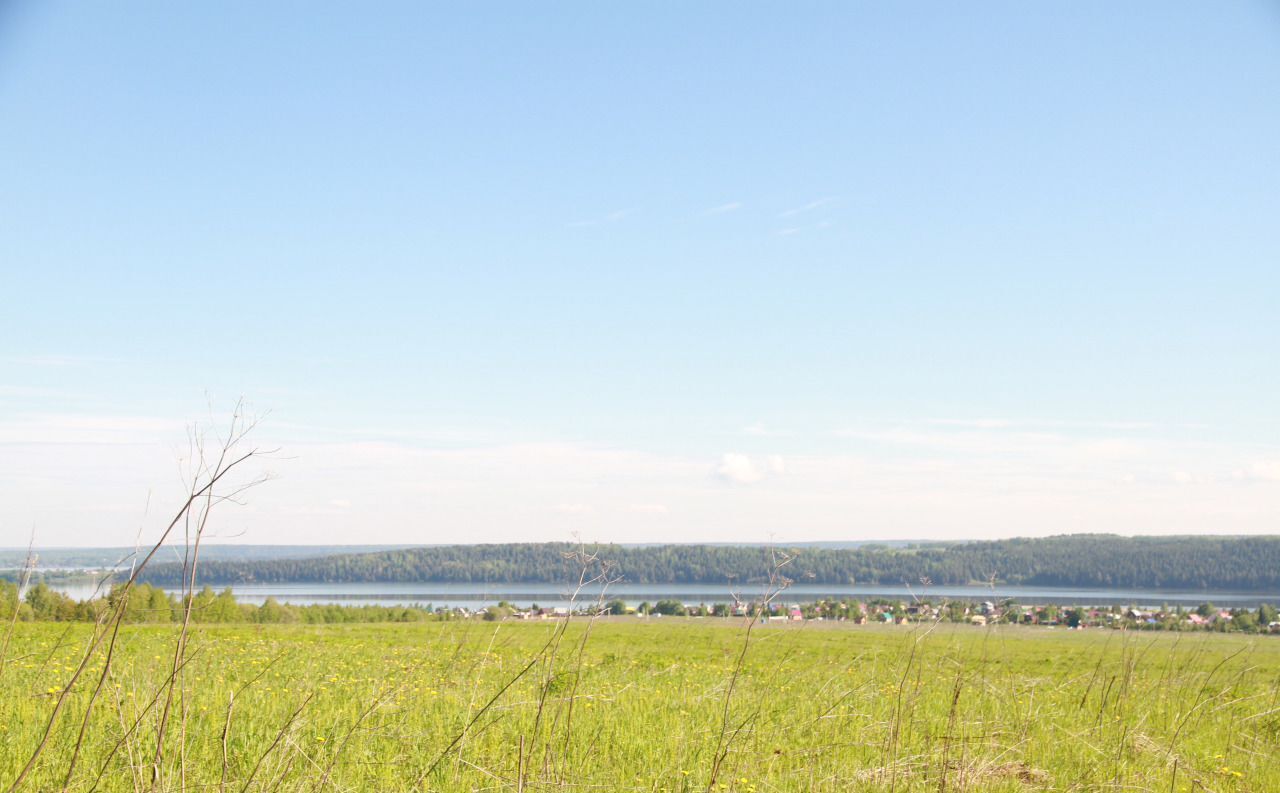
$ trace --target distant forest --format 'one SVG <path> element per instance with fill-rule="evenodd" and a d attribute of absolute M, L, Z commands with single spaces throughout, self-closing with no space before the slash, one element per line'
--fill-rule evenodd
<path fill-rule="evenodd" d="M 20 569 L 25 565 L 30 554 L 35 556 L 37 568 L 105 568 L 122 567 L 127 569 L 139 549 L 118 547 L 96 548 L 60 547 L 30 549 L 9 547 L 0 549 L 0 570 Z M 341 554 L 368 553 L 400 549 L 413 546 L 399 545 L 273 545 L 219 544 L 206 543 L 201 550 L 201 560 L 206 561 L 257 561 L 282 558 L 311 558 Z M 168 545 L 156 558 L 156 562 L 181 560 L 183 548 L 179 545 Z"/>
<path fill-rule="evenodd" d="M 993 580 L 1004 585 L 1063 587 L 1259 591 L 1280 592 L 1280 537 L 1125 537 L 1113 535 L 1071 535 L 1054 537 L 900 547 L 872 546 L 853 548 L 778 548 L 795 557 L 783 572 L 796 583 L 919 585 L 924 578 L 934 585 L 963 585 Z M 560 543 L 438 546 L 314 558 L 247 561 L 201 560 L 198 579 L 215 584 L 258 582 L 341 583 L 363 582 L 562 583 L 578 579 L 574 564 L 568 557 L 578 546 Z M 597 545 L 586 549 L 616 563 L 618 573 L 629 583 L 757 583 L 767 579 L 772 551 L 756 546 L 688 545 L 623 546 Z M 145 578 L 153 584 L 176 585 L 181 579 L 181 565 L 171 563 L 153 566 Z"/>

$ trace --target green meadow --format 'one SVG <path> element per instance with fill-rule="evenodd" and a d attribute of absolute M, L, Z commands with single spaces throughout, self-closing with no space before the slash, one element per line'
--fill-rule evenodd
<path fill-rule="evenodd" d="M 429 622 L 421 624 L 196 626 L 170 696 L 162 684 L 173 675 L 174 626 L 122 625 L 109 673 L 94 697 L 103 657 L 97 655 L 66 700 L 43 751 L 20 790 L 381 791 L 900 791 L 1280 791 L 1280 641 L 1273 637 L 957 626 L 756 625 L 749 634 L 736 620 L 584 619 L 569 622 Z M 7 788 L 40 742 L 59 694 L 84 655 L 91 624 L 16 623 L 0 676 L 0 780 Z M 161 751 L 155 738 L 167 719 Z"/>

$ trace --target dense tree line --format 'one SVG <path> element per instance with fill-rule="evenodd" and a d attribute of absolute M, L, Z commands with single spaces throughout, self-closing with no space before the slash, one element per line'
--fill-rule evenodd
<path fill-rule="evenodd" d="M 616 563 L 618 573 L 630 583 L 757 583 L 767 578 L 778 550 L 795 557 L 783 570 L 788 577 L 803 584 L 919 584 L 924 578 L 936 585 L 961 585 L 992 580 L 1004 585 L 1104 588 L 1280 591 L 1280 537 L 1125 537 L 1113 535 L 1069 535 L 1057 537 L 894 547 L 770 549 L 761 547 L 692 545 L 594 546 L 587 550 Z M 217 583 L 333 582 L 560 583 L 578 578 L 572 554 L 579 548 L 568 544 L 452 545 L 306 559 L 280 559 L 251 562 L 210 561 L 201 565 L 201 580 Z M 173 586 L 182 579 L 180 565 L 155 565 L 146 576 L 150 582 Z"/>

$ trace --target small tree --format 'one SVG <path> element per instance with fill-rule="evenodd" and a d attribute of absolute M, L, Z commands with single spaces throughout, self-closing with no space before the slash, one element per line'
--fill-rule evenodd
<path fill-rule="evenodd" d="M 1234 629 L 1250 633 L 1256 632 L 1258 628 L 1258 621 L 1256 615 L 1251 611 L 1247 609 L 1240 609 L 1233 612 L 1231 623 Z"/>
<path fill-rule="evenodd" d="M 1258 612 L 1257 619 L 1260 626 L 1264 628 L 1268 626 L 1272 623 L 1277 622 L 1280 617 L 1275 607 L 1265 603 L 1260 605 Z"/>
<path fill-rule="evenodd" d="M 683 615 L 686 613 L 684 606 L 680 601 L 674 600 L 667 599 L 660 600 L 654 605 L 653 610 L 656 613 L 668 616 Z"/>

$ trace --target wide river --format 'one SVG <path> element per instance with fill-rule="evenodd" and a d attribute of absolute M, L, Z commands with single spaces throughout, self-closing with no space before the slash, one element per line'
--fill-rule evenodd
<path fill-rule="evenodd" d="M 419 583 L 292 583 L 232 585 L 233 594 L 242 602 L 260 603 L 269 597 L 291 604 L 364 604 L 480 608 L 505 601 L 521 606 L 563 607 L 571 605 L 572 589 L 552 584 L 491 584 L 423 582 Z M 1255 607 L 1263 602 L 1280 604 L 1280 593 L 1240 593 L 1213 591 L 1170 591 L 1017 587 L 953 586 L 917 587 L 870 585 L 796 585 L 783 592 L 777 599 L 783 603 L 805 602 L 826 598 L 874 599 L 881 598 L 909 600 L 913 598 L 986 600 L 997 601 L 1010 597 L 1021 603 L 1079 605 L 1188 606 L 1208 602 L 1227 607 Z M 729 602 L 734 598 L 727 586 L 702 584 L 620 584 L 611 585 L 605 594 L 606 599 L 620 599 L 631 605 L 663 599 L 677 600 L 687 604 Z M 79 600 L 92 596 L 94 587 L 87 584 L 69 584 L 56 587 Z M 583 590 L 577 597 L 577 604 L 588 604 L 598 599 L 599 590 Z M 738 590 L 744 600 L 760 596 L 759 587 Z"/>

